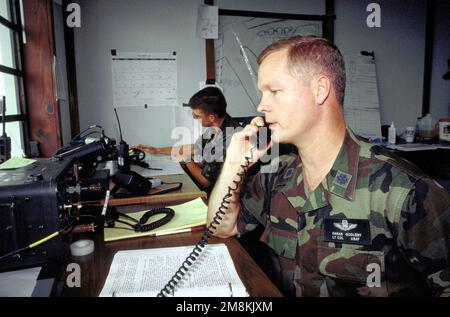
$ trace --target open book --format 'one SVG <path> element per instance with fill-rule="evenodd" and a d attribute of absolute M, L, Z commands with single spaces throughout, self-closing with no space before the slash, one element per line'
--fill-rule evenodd
<path fill-rule="evenodd" d="M 140 296 L 155 297 L 166 284 L 178 269 L 194 246 L 183 246 L 179 247 L 137 250 L 119 251 L 114 256 L 107 279 L 99 296 L 103 297 L 114 296 Z M 193 265 L 170 296 L 181 297 L 241 297 L 248 296 L 245 287 L 239 277 L 233 264 L 231 257 L 225 244 L 207 245 L 197 261 Z"/>

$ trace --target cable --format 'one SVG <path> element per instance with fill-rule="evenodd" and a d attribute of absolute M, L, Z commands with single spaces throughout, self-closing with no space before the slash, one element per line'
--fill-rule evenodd
<path fill-rule="evenodd" d="M 145 152 L 137 148 L 130 148 L 129 151 L 129 156 L 131 160 L 136 162 L 140 162 L 144 161 L 144 160 L 146 156 Z"/>
<path fill-rule="evenodd" d="M 105 218 L 105 222 L 109 228 L 115 228 L 115 222 L 121 223 L 131 227 L 134 231 L 139 232 L 146 232 L 157 228 L 164 225 L 170 221 L 174 217 L 175 213 L 173 209 L 169 208 L 155 208 L 148 211 L 138 220 L 126 214 L 119 212 L 115 211 L 114 214 L 110 215 Z M 149 224 L 146 224 L 150 217 L 154 216 L 160 214 L 165 214 L 164 217 Z M 136 223 L 137 224 L 133 224 L 118 218 L 121 216 Z"/>
<path fill-rule="evenodd" d="M 235 192 L 243 181 L 246 173 L 250 165 L 251 160 L 253 157 L 253 151 L 255 150 L 256 146 L 251 149 L 250 157 L 246 156 L 244 164 L 240 165 L 241 171 L 237 173 L 239 180 L 233 182 L 235 187 L 228 186 L 227 194 L 224 196 L 220 206 L 216 212 L 214 217 L 193 249 L 169 281 L 160 291 L 157 295 L 157 297 L 166 297 L 166 295 L 173 293 L 177 285 L 183 278 L 195 262 L 200 256 L 207 244 L 213 233 L 212 229 L 215 231 L 226 213 L 225 211 L 231 202 L 232 193 Z"/>
<path fill-rule="evenodd" d="M 152 230 L 162 226 L 167 223 L 174 217 L 175 213 L 173 209 L 169 208 L 156 208 L 147 212 L 143 215 L 139 221 L 135 226 L 135 231 L 140 232 L 144 232 Z M 160 219 L 149 224 L 146 224 L 149 218 L 158 214 L 165 214 L 166 216 L 161 219 Z"/>
<path fill-rule="evenodd" d="M 0 260 L 2 260 L 9 257 L 25 251 L 36 247 L 56 237 L 61 234 L 63 234 L 66 230 L 74 225 L 76 221 L 76 219 L 75 219 L 65 227 L 64 228 L 49 235 L 27 246 L 17 250 L 11 252 L 0 257 Z"/>
<path fill-rule="evenodd" d="M 179 185 L 181 187 L 183 183 L 181 182 L 161 182 L 161 184 L 174 185 Z"/>
<path fill-rule="evenodd" d="M 75 141 L 79 138 L 80 138 L 82 134 L 92 129 L 97 128 L 102 129 L 102 133 L 103 135 L 104 128 L 102 126 L 98 125 L 93 125 L 89 127 L 79 133 L 74 137 L 70 143 L 71 143 Z"/>
<path fill-rule="evenodd" d="M 120 121 L 117 113 L 117 109 L 115 107 L 114 110 L 115 114 L 118 124 L 118 125 L 120 136 L 120 142 L 124 142 L 123 141 L 121 126 Z"/>

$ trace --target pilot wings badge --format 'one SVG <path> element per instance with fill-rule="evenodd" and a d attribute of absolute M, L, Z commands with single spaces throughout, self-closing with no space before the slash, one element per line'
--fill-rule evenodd
<path fill-rule="evenodd" d="M 339 229 L 343 231 L 349 231 L 355 229 L 357 226 L 357 224 L 349 224 L 347 220 L 345 219 L 343 219 L 341 223 L 333 223 L 334 226 Z"/>

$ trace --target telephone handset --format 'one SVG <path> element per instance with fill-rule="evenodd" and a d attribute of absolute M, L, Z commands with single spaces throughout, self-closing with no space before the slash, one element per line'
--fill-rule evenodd
<path fill-rule="evenodd" d="M 199 257 L 211 237 L 213 232 L 211 229 L 215 230 L 222 220 L 226 210 L 231 201 L 232 194 L 239 188 L 250 165 L 253 156 L 253 152 L 258 148 L 260 143 L 264 147 L 270 143 L 271 137 L 270 130 L 264 120 L 264 126 L 260 128 L 256 136 L 257 144 L 253 147 L 251 149 L 250 157 L 246 155 L 244 164 L 240 165 L 240 170 L 237 174 L 239 180 L 233 182 L 235 186 L 233 187 L 229 186 L 227 192 L 223 198 L 220 206 L 209 225 L 208 225 L 199 241 L 169 281 L 160 291 L 157 296 L 162 297 L 172 294 L 176 286 L 182 279 Z"/>
<path fill-rule="evenodd" d="M 256 135 L 258 148 L 259 147 L 261 143 L 264 147 L 268 145 L 270 143 L 271 139 L 271 132 L 269 128 L 269 126 L 266 122 L 264 118 L 263 117 L 264 123 L 264 125 L 260 127 Z"/>

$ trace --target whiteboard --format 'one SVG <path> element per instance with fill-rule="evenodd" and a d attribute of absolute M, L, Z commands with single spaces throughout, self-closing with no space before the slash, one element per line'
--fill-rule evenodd
<path fill-rule="evenodd" d="M 322 36 L 322 21 L 314 21 L 268 18 L 262 18 L 219 15 L 219 39 L 215 41 L 216 75 L 216 83 L 223 89 L 227 102 L 230 115 L 236 117 L 252 116 L 257 114 L 256 110 L 260 97 L 257 87 L 257 74 L 258 66 L 256 60 L 260 52 L 271 43 L 277 40 L 295 35 L 313 35 Z"/>

